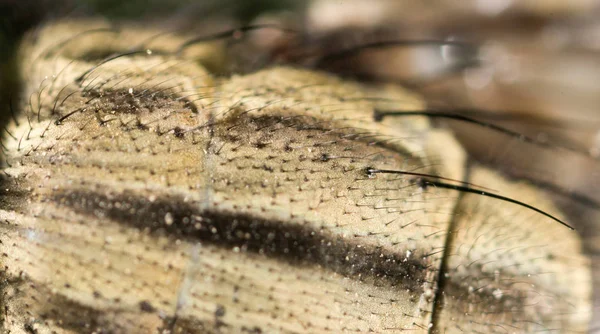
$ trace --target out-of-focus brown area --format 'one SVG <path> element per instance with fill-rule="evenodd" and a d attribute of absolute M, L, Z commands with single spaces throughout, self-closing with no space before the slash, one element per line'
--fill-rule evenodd
<path fill-rule="evenodd" d="M 333 52 L 376 42 L 421 40 L 460 41 L 474 44 L 474 50 L 449 45 L 393 46 L 365 49 L 322 65 L 344 74 L 353 73 L 369 79 L 402 82 L 420 91 L 426 96 L 431 108 L 442 108 L 458 113 L 469 111 L 466 116 L 507 128 L 534 139 L 542 144 L 534 144 L 482 127 L 455 121 L 440 121 L 440 126 L 450 126 L 476 160 L 493 166 L 512 176 L 530 179 L 548 189 L 576 226 L 594 263 L 596 290 L 600 284 L 600 177 L 600 8 L 600 2 L 592 0 L 562 1 L 521 1 L 499 0 L 455 1 L 385 1 L 337 1 L 319 0 L 312 3 L 307 20 L 311 31 L 324 40 L 335 41 L 344 40 L 345 44 L 327 43 Z M 592 328 L 600 331 L 600 320 L 597 314 Z M 600 294 L 596 291 L 596 310 L 600 305 Z M 543 144 L 550 144 L 555 148 L 544 148 Z"/>

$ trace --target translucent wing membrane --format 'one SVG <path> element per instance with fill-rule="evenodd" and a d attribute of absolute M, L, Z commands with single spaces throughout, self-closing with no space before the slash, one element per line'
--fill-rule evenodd
<path fill-rule="evenodd" d="M 592 316 L 592 280 L 590 259 L 583 252 L 579 231 L 590 227 L 580 221 L 593 219 L 600 199 L 567 181 L 571 176 L 541 164 L 518 165 L 516 156 L 552 160 L 584 161 L 594 173 L 598 162 L 583 146 L 555 144 L 478 112 L 484 108 L 435 110 L 426 98 L 440 97 L 440 91 L 425 85 L 416 92 L 394 82 L 361 81 L 314 69 L 332 61 L 341 63 L 363 51 L 297 50 L 304 32 L 262 23 L 205 35 L 121 23 L 118 28 L 103 21 L 87 19 L 48 23 L 26 38 L 19 52 L 23 83 L 22 99 L 13 101 L 14 116 L 4 129 L 0 209 L 0 248 L 2 256 L 2 328 L 8 332 L 103 333 L 336 333 L 346 332 L 477 333 L 587 332 Z M 256 48 L 250 33 L 278 33 L 261 56 L 234 54 L 241 47 Z M 404 44 L 434 44 L 438 48 L 472 44 L 425 39 Z M 575 207 L 587 207 L 585 219 L 572 214 Z M 464 98 L 465 91 L 456 90 L 451 96 Z"/>

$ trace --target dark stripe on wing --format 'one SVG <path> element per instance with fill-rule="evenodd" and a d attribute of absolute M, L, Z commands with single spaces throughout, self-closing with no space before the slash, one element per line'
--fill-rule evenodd
<path fill-rule="evenodd" d="M 283 221 L 271 220 L 249 214 L 212 210 L 204 210 L 180 197 L 170 196 L 160 197 L 152 201 L 145 197 L 131 192 L 109 196 L 89 190 L 72 190 L 56 194 L 53 199 L 61 206 L 68 206 L 80 213 L 113 220 L 123 225 L 150 232 L 193 241 L 200 241 L 231 249 L 238 246 L 240 251 L 256 253 L 297 265 L 317 265 L 346 276 L 360 278 L 371 277 L 403 289 L 418 291 L 425 280 L 426 273 L 429 269 L 425 257 L 417 255 L 406 258 L 404 249 L 396 252 L 346 239 L 304 224 L 291 224 Z"/>

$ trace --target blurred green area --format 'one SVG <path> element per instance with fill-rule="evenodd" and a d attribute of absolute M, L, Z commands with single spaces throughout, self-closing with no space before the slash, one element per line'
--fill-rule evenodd
<path fill-rule="evenodd" d="M 169 1 L 161 0 L 98 0 L 0 0 L 0 127 L 2 127 L 10 114 L 9 105 L 19 100 L 20 84 L 17 65 L 16 52 L 19 41 L 25 32 L 42 22 L 63 16 L 81 16 L 98 15 L 113 19 L 120 19 L 143 20 L 147 18 L 175 16 L 181 15 L 187 18 L 196 18 L 221 16 L 230 18 L 242 25 L 249 23 L 257 17 L 266 12 L 290 10 L 295 11 L 306 5 L 307 1 L 301 0 L 173 0 Z"/>
<path fill-rule="evenodd" d="M 270 11 L 294 10 L 307 1 L 293 0 L 183 0 L 170 1 L 158 0 L 133 0 L 125 2 L 121 0 L 80 0 L 77 4 L 83 7 L 87 7 L 91 12 L 114 18 L 135 18 L 151 16 L 157 13 L 175 13 L 183 11 L 190 11 L 205 15 L 223 14 L 231 16 L 243 23 L 249 22 L 261 14 Z"/>

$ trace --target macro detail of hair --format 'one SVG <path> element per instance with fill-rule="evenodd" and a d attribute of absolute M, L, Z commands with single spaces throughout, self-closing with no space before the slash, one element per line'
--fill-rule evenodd
<path fill-rule="evenodd" d="M 194 21 L 200 14 L 182 13 L 161 23 L 73 15 L 44 21 L 25 35 L 16 55 L 22 90 L 9 103 L 10 114 L 2 132 L 2 174 L 0 178 L 0 329 L 7 333 L 582 333 L 598 331 L 594 305 L 596 225 L 600 195 L 593 191 L 598 179 L 594 119 L 589 106 L 596 101 L 593 84 L 581 79 L 575 87 L 555 82 L 569 68 L 539 76 L 540 69 L 561 62 L 573 70 L 586 71 L 585 59 L 599 54 L 564 36 L 565 51 L 548 52 L 547 65 L 535 62 L 541 30 L 551 26 L 555 34 L 593 31 L 594 24 L 569 25 L 594 7 L 589 1 L 506 4 L 502 1 L 476 1 L 463 7 L 442 0 L 429 11 L 415 4 L 377 0 L 367 9 L 363 2 L 312 1 L 297 6 L 296 11 L 265 14 L 241 25 L 233 19 Z M 572 113 L 589 115 L 586 128 L 568 127 L 572 119 L 545 105 L 553 101 L 578 101 Z M 468 18 L 482 27 L 481 31 L 469 31 Z M 523 23 L 523 31 L 508 27 L 507 21 Z M 566 176 L 562 168 L 571 164 L 575 172 Z M 556 97 L 550 81 L 565 95 Z M 498 54 L 517 61 L 501 63 Z M 518 64 L 519 74 L 508 71 Z M 413 35 L 402 32 L 413 26 Z"/>

